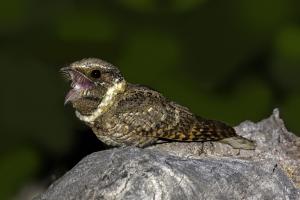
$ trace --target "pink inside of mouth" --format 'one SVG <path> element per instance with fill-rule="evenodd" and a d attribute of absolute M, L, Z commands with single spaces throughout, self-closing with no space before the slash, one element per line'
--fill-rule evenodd
<path fill-rule="evenodd" d="M 86 90 L 93 88 L 95 85 L 94 83 L 83 75 L 78 72 L 74 71 L 71 71 L 70 74 L 72 82 L 71 85 L 72 88 L 68 93 L 65 98 L 65 104 L 66 104 L 71 101 L 74 101 L 80 98 L 81 98 L 82 93 L 85 89 Z"/>

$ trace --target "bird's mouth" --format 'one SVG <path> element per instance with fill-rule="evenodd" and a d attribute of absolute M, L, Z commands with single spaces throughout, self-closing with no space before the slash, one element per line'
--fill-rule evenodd
<path fill-rule="evenodd" d="M 67 94 L 65 98 L 65 104 L 77 100 L 81 98 L 85 95 L 87 95 L 89 90 L 95 87 L 95 83 L 93 82 L 87 77 L 82 73 L 78 71 L 75 69 L 69 67 L 65 67 L 60 70 L 62 73 L 67 79 L 72 81 L 71 84 L 71 89 Z"/>

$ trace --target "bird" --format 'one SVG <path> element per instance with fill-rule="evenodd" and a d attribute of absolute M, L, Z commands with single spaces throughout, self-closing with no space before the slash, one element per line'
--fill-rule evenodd
<path fill-rule="evenodd" d="M 238 135 L 234 128 L 220 121 L 207 119 L 195 114 L 186 107 L 179 104 L 167 98 L 157 91 L 145 86 L 138 84 L 134 84 L 127 82 L 117 67 L 110 63 L 98 58 L 85 58 L 60 69 L 64 77 L 71 82 L 71 89 L 67 94 L 65 98 L 65 104 L 70 103 L 75 110 L 76 116 L 89 127 L 90 127 L 99 140 L 110 146 L 124 147 L 128 146 L 145 147 L 161 142 L 198 142 L 215 141 L 231 145 L 234 149 L 240 149 L 251 150 L 255 149 L 255 142 Z"/>

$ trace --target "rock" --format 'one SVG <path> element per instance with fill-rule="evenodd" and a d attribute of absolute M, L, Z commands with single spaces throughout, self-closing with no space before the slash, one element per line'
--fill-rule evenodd
<path fill-rule="evenodd" d="M 49 187 L 47 191 L 36 198 L 41 200 L 96 199 L 213 199 L 300 199 L 300 139 L 285 129 L 283 121 L 279 117 L 279 111 L 275 110 L 271 117 L 256 124 L 248 121 L 243 123 L 236 127 L 237 132 L 241 135 L 257 142 L 257 147 L 255 151 L 233 149 L 228 145 L 215 142 L 197 143 L 166 143 L 157 145 L 144 149 L 130 147 L 124 148 L 116 148 L 94 153 L 86 157 L 73 168 Z"/>

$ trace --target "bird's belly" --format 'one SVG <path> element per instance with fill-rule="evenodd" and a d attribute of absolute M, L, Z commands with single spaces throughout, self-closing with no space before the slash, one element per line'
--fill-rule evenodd
<path fill-rule="evenodd" d="M 134 146 L 143 147 L 147 146 L 156 142 L 157 140 L 156 138 L 144 136 L 144 135 L 140 133 L 135 130 L 129 130 L 128 127 L 119 127 L 122 125 L 116 125 L 112 127 L 112 126 L 107 124 L 102 127 L 92 127 L 93 131 L 97 137 L 97 138 L 103 142 L 108 145 L 115 146 Z"/>

